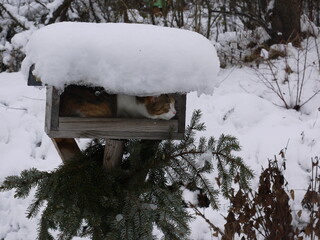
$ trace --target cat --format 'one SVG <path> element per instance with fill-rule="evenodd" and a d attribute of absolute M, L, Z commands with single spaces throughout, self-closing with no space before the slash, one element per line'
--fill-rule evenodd
<path fill-rule="evenodd" d="M 176 115 L 175 104 L 175 100 L 171 95 L 165 94 L 158 96 L 139 97 L 135 96 L 123 95 L 107 94 L 103 88 L 92 88 L 81 86 L 69 85 L 60 96 L 59 116 L 64 117 L 103 117 L 101 118 L 114 117 L 141 118 L 157 119 L 168 120 L 172 118 Z M 57 147 L 58 152 L 64 162 L 68 161 L 76 156 L 81 152 L 76 142 L 73 138 L 53 138 L 53 142 Z"/>
<path fill-rule="evenodd" d="M 117 95 L 117 117 L 122 117 L 141 118 L 139 117 L 154 119 L 159 119 L 168 120 L 172 118 L 176 115 L 175 105 L 175 101 L 173 97 L 167 94 L 163 94 L 159 96 L 139 97 L 132 96 L 126 95 Z"/>
<path fill-rule="evenodd" d="M 59 114 L 63 117 L 115 117 L 138 118 L 143 118 L 169 120 L 176 115 L 175 100 L 170 94 L 163 94 L 159 96 L 153 96 L 141 97 L 118 94 L 118 95 L 106 93 L 104 89 L 100 88 L 92 88 L 81 86 L 69 85 L 71 86 L 66 87 L 60 98 Z"/>

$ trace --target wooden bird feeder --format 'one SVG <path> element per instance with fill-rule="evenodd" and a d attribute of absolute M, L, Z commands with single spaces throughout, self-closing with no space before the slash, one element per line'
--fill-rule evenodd
<path fill-rule="evenodd" d="M 52 140 L 59 154 L 63 161 L 67 161 L 80 152 L 77 144 L 74 138 L 106 138 L 106 143 L 105 158 L 116 159 L 120 160 L 122 156 L 123 146 L 123 142 L 118 140 L 125 139 L 138 139 L 155 140 L 174 139 L 179 140 L 183 139 L 185 129 L 186 103 L 186 94 L 174 94 L 175 106 L 177 112 L 174 118 L 170 120 L 162 120 L 127 118 L 75 117 L 62 117 L 59 113 L 59 106 L 64 103 L 60 101 L 60 95 L 58 90 L 52 86 L 46 86 L 46 101 L 45 124 L 45 131 Z M 42 86 L 41 82 L 32 74 L 33 65 L 29 70 L 28 86 Z M 117 165 L 114 160 L 105 162 L 106 169 L 110 169 Z M 76 112 L 75 108 L 72 112 Z"/>
<path fill-rule="evenodd" d="M 36 86 L 45 85 L 47 93 L 46 100 L 45 131 L 52 140 L 63 161 L 68 161 L 80 151 L 74 138 L 102 138 L 106 139 L 104 162 L 106 169 L 110 170 L 121 162 L 124 145 L 122 139 L 144 139 L 149 140 L 182 139 L 184 135 L 186 114 L 186 94 L 174 94 L 176 114 L 171 120 L 160 120 L 128 118 L 100 117 L 67 117 L 60 113 L 59 109 L 67 95 L 60 95 L 59 90 L 72 85 L 82 85 L 100 87 L 117 94 L 137 95 L 150 96 L 176 92 L 183 93 L 194 91 L 199 93 L 212 94 L 219 66 L 219 62 L 214 46 L 208 39 L 194 32 L 178 29 L 139 24 L 109 23 L 102 24 L 70 23 L 51 24 L 36 31 L 30 38 L 26 48 L 26 57 L 23 64 L 25 74 L 29 70 L 28 85 Z M 70 111 L 76 112 L 76 108 Z M 41 80 L 33 75 L 39 76 Z"/>
<path fill-rule="evenodd" d="M 56 88 L 51 86 L 47 86 L 46 107 L 45 130 L 49 137 L 54 138 L 100 138 L 123 139 L 147 139 L 151 140 L 176 139 L 182 139 L 184 134 L 185 128 L 186 95 L 174 94 L 175 101 L 175 105 L 177 112 L 176 116 L 170 120 L 162 120 L 126 118 L 110 118 L 72 117 L 61 117 L 59 113 L 60 96 Z"/>

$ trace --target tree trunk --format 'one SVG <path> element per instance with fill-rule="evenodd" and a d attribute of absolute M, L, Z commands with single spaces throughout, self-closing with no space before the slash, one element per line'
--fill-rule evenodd
<path fill-rule="evenodd" d="M 316 14 L 316 24 L 319 28 L 320 24 L 320 0 L 317 0 L 315 4 L 316 8 L 315 10 Z"/>
<path fill-rule="evenodd" d="M 296 45 L 300 45 L 300 31 L 301 33 L 300 20 L 301 10 L 298 0 L 275 0 L 272 14 L 271 25 L 272 29 L 271 30 L 271 36 L 273 41 L 277 43 L 284 43 L 291 42 Z"/>

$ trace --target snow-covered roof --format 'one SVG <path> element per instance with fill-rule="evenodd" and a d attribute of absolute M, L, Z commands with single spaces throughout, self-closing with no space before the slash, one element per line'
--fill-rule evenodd
<path fill-rule="evenodd" d="M 77 23 L 65 22 L 50 25 L 42 28 L 32 34 L 26 48 L 26 57 L 23 63 L 23 71 L 27 73 L 31 64 L 35 64 L 35 69 L 33 73 L 45 83 L 63 89 L 65 85 L 78 84 L 104 87 L 108 92 L 135 95 L 144 95 L 179 92 L 183 93 L 196 91 L 200 94 L 211 94 L 217 82 L 217 75 L 219 68 L 219 61 L 213 44 L 200 34 L 191 31 L 150 25 L 115 23 Z"/>

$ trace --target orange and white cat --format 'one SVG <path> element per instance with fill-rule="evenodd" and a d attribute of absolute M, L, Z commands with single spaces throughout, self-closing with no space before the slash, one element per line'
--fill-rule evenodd
<path fill-rule="evenodd" d="M 154 119 L 159 119 L 168 120 L 174 117 L 176 114 L 175 105 L 174 107 L 175 101 L 172 96 L 165 94 L 159 96 L 145 97 L 138 97 L 126 95 L 117 95 L 117 117 L 124 117 L 141 118 L 139 117 Z"/>
<path fill-rule="evenodd" d="M 168 120 L 172 118 L 176 115 L 175 105 L 175 101 L 173 97 L 167 94 L 163 94 L 159 96 L 140 97 L 124 95 L 119 95 L 107 94 L 102 88 L 89 88 L 81 86 L 69 85 L 60 96 L 59 115 L 62 117 L 116 117 L 139 118 L 159 119 Z M 80 153 L 79 147 L 73 138 L 54 138 L 54 142 L 58 147 L 60 155 L 65 161 L 71 159 Z"/>
<path fill-rule="evenodd" d="M 165 94 L 158 96 L 139 97 L 119 94 L 117 95 L 108 94 L 103 90 L 99 88 L 90 88 L 79 86 L 69 85 L 60 96 L 60 116 L 97 117 L 116 117 L 139 118 L 159 119 L 168 120 L 172 118 L 176 115 L 175 104 L 175 100 L 171 95 Z"/>

